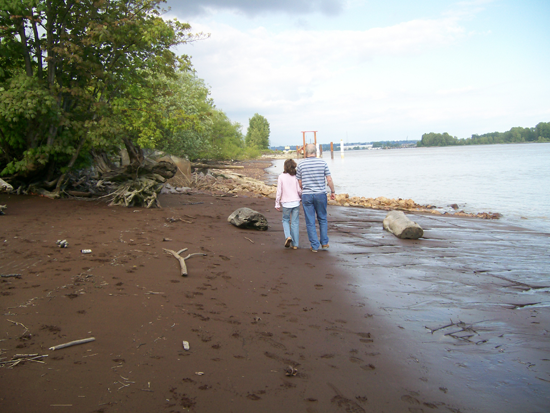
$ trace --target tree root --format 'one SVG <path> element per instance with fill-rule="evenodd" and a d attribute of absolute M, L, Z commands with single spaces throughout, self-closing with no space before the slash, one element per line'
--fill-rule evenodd
<path fill-rule="evenodd" d="M 160 206 L 157 196 L 163 185 L 156 180 L 145 177 L 141 177 L 135 180 L 126 182 L 118 187 L 120 188 L 105 197 L 111 199 L 110 205 L 116 205 L 128 207 L 144 207 L 148 208 Z"/>

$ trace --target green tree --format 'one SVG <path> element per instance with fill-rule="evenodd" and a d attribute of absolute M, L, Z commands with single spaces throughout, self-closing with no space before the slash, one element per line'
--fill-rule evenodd
<path fill-rule="evenodd" d="M 190 26 L 176 21 L 165 21 L 160 17 L 159 5 L 163 0 L 130 0 L 124 1 L 84 0 L 0 0 L 0 175 L 16 174 L 21 178 L 44 175 L 46 179 L 73 167 L 78 160 L 84 160 L 92 148 L 108 149 L 126 142 L 153 146 L 160 140 L 162 128 L 168 127 L 163 117 L 167 112 L 147 104 L 170 94 L 169 88 L 156 81 L 155 75 L 173 77 L 177 69 L 186 69 L 191 65 L 187 56 L 178 57 L 171 51 L 172 47 L 202 37 L 189 34 Z M 161 127 L 156 126 L 162 117 Z M 63 180 L 59 178 L 58 189 Z"/>
<path fill-rule="evenodd" d="M 534 133 L 535 135 L 535 139 L 542 142 L 546 142 L 550 141 L 550 122 L 541 122 L 536 125 Z"/>
<path fill-rule="evenodd" d="M 253 117 L 249 119 L 249 125 L 246 136 L 245 140 L 247 147 L 256 147 L 260 149 L 268 149 L 269 145 L 270 126 L 266 118 L 256 113 Z"/>
<path fill-rule="evenodd" d="M 422 139 L 417 144 L 417 146 L 422 147 L 422 146 L 426 147 L 433 146 L 442 146 L 457 145 L 461 144 L 457 138 L 450 135 L 446 132 L 442 134 L 438 133 L 430 132 L 432 133 L 426 133 L 422 135 Z"/>

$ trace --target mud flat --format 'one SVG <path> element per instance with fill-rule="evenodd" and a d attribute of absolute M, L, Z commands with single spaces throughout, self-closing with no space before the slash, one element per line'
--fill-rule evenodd
<path fill-rule="evenodd" d="M 550 404 L 550 363 L 548 355 L 549 235 L 507 227 L 498 222 L 414 214 L 426 237 L 416 241 L 401 240 L 382 230 L 383 211 L 330 206 L 330 250 L 311 254 L 302 218 L 301 250 L 285 250 L 280 216 L 271 199 L 194 193 L 161 196 L 162 209 L 128 209 L 91 202 L 0 195 L 0 204 L 9 206 L 0 220 L 0 274 L 21 276 L 0 278 L 1 330 L 0 404 L 3 412 L 134 412 L 139 411 L 196 412 L 432 412 L 540 412 Z M 227 215 L 243 205 L 263 212 L 272 226 L 265 232 L 244 231 L 227 224 Z M 189 277 L 180 277 L 178 261 L 162 249 L 205 253 L 187 260 Z M 51 352 L 52 346 L 94 336 L 95 341 Z M 15 363 L 21 354 L 47 357 Z M 58 248 L 57 239 L 68 241 L 68 248 Z"/>

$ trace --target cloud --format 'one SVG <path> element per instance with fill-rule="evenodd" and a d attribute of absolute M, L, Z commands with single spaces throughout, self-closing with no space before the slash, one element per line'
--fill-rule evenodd
<path fill-rule="evenodd" d="M 275 34 L 262 27 L 246 32 L 224 25 L 194 26 L 195 30 L 211 33 L 211 38 L 184 50 L 191 55 L 199 76 L 211 84 L 216 101 L 222 108 L 227 103 L 238 109 L 253 108 L 257 110 L 273 108 L 280 106 L 291 107 L 303 105 L 319 99 L 326 99 L 332 94 L 340 95 L 342 88 L 355 80 L 358 84 L 352 87 L 358 94 L 373 99 L 379 98 L 385 94 L 368 78 L 361 79 L 361 72 L 368 71 L 368 64 L 379 58 L 420 54 L 424 51 L 450 44 L 465 35 L 463 29 L 453 20 L 417 20 L 383 28 L 378 28 L 362 31 L 288 31 Z"/>
<path fill-rule="evenodd" d="M 168 0 L 167 5 L 176 13 L 181 13 L 186 16 L 192 16 L 207 15 L 220 10 L 233 12 L 250 16 L 255 16 L 268 13 L 275 12 L 290 14 L 302 14 L 321 13 L 327 15 L 332 15 L 341 13 L 343 9 L 343 0 L 238 0 Z"/>
<path fill-rule="evenodd" d="M 495 36 L 486 36 L 492 27 L 475 21 L 474 16 L 491 1 L 485 0 L 456 3 L 434 18 L 415 18 L 383 26 L 352 30 L 345 27 L 362 28 L 361 24 L 345 24 L 355 20 L 349 0 L 342 19 L 330 19 L 330 25 L 322 15 L 316 20 L 304 13 L 323 12 L 313 1 L 259 3 L 249 2 L 206 0 L 194 3 L 184 1 L 181 5 L 203 11 L 210 6 L 215 14 L 192 21 L 193 31 L 211 33 L 211 38 L 182 47 L 179 52 L 190 55 L 198 74 L 211 88 L 211 95 L 217 106 L 246 128 L 253 113 L 259 113 L 270 121 L 272 144 L 290 144 L 300 137 L 300 130 L 319 130 L 318 138 L 325 143 L 349 135 L 350 142 L 393 139 L 420 139 L 423 132 L 444 130 L 461 136 L 484 131 L 477 128 L 485 116 L 494 119 L 496 129 L 500 119 L 516 119 L 520 108 L 548 107 L 540 104 L 540 99 L 509 99 L 505 97 L 519 91 L 523 97 L 526 91 L 537 90 L 510 80 L 511 66 L 497 66 L 503 70 L 495 71 L 494 54 L 480 52 L 485 45 L 494 44 Z M 248 19 L 249 14 L 282 11 L 310 21 L 311 26 L 278 24 L 279 18 Z M 239 10 L 246 18 L 215 12 L 223 9 Z M 341 5 L 341 2 L 325 2 L 324 5 Z M 539 108 L 531 117 L 541 117 Z"/>

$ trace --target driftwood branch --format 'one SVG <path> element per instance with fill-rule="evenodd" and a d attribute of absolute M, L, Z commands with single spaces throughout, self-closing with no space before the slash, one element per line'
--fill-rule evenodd
<path fill-rule="evenodd" d="M 202 256 L 206 256 L 206 254 L 202 253 L 196 253 L 190 254 L 183 258 L 180 254 L 183 252 L 187 251 L 187 247 L 177 252 L 169 249 L 163 249 L 166 253 L 170 254 L 173 256 L 179 261 L 181 269 L 181 275 L 183 276 L 187 276 L 188 274 L 187 267 L 185 261 L 186 260 L 194 256 L 200 255 Z"/>
<path fill-rule="evenodd" d="M 76 345 L 84 344 L 90 342 L 95 341 L 95 337 L 91 337 L 89 338 L 77 340 L 62 344 L 50 347 L 49 350 L 56 350 Z"/>

